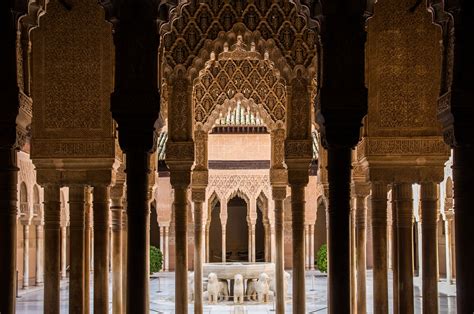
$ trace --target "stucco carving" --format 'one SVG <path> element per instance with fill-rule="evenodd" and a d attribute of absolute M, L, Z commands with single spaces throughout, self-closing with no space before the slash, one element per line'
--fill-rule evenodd
<path fill-rule="evenodd" d="M 250 198 L 256 198 L 262 191 L 268 199 L 270 194 L 270 180 L 268 174 L 256 175 L 258 174 L 246 175 L 245 174 L 239 175 L 235 174 L 231 175 L 219 174 L 214 174 L 209 177 L 208 195 L 215 193 L 221 199 L 230 199 L 233 192 L 240 191 L 247 195 Z"/>

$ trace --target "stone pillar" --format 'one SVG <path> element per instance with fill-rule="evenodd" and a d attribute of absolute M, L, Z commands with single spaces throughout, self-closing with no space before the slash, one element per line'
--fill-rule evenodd
<path fill-rule="evenodd" d="M 86 306 L 85 302 L 84 293 L 86 287 L 84 285 L 84 256 L 85 249 L 84 245 L 85 235 L 85 187 L 82 185 L 70 185 L 69 190 L 70 226 L 70 266 L 69 295 L 69 313 L 83 313 Z"/>
<path fill-rule="evenodd" d="M 205 256 L 206 263 L 210 262 L 209 261 L 209 232 L 210 224 L 206 224 L 205 233 L 205 239 L 206 243 Z"/>
<path fill-rule="evenodd" d="M 192 194 L 192 199 L 194 203 L 194 314 L 203 314 L 203 284 L 202 282 L 203 272 L 203 205 L 205 198 L 206 193 L 205 188 L 199 189 L 193 187 Z"/>
<path fill-rule="evenodd" d="M 284 314 L 285 310 L 284 279 L 285 281 L 284 274 L 284 213 L 283 202 L 286 197 L 286 187 L 273 187 L 272 194 L 274 200 L 275 206 L 275 238 L 276 262 L 275 266 L 276 288 L 276 314 Z"/>
<path fill-rule="evenodd" d="M 44 186 L 44 219 L 45 223 L 44 227 L 45 231 L 45 256 L 44 260 L 45 264 L 44 275 L 44 313 L 59 314 L 60 312 L 60 271 L 61 233 L 62 229 L 60 226 L 60 189 L 58 185 L 54 184 L 48 184 Z"/>
<path fill-rule="evenodd" d="M 92 196 L 91 187 L 85 187 L 85 213 L 84 226 L 85 224 L 84 233 L 84 289 L 84 303 L 85 305 L 84 310 L 84 314 L 88 314 L 90 311 L 90 281 L 91 259 L 91 248 L 92 226 Z"/>
<path fill-rule="evenodd" d="M 61 227 L 61 279 L 65 279 L 67 276 L 67 226 L 65 225 Z"/>
<path fill-rule="evenodd" d="M 112 237 L 111 242 L 112 278 L 112 314 L 123 314 L 123 304 L 122 299 L 123 295 L 122 286 L 122 226 L 123 201 L 122 200 L 124 189 L 123 184 L 117 184 L 111 188 L 111 225 Z"/>
<path fill-rule="evenodd" d="M 228 214 L 227 213 L 227 199 L 222 199 L 220 205 L 220 212 L 221 232 L 221 260 L 222 262 L 226 262 L 226 227 Z"/>
<path fill-rule="evenodd" d="M 387 187 L 386 183 L 380 182 L 372 182 L 371 188 L 372 194 L 371 193 L 372 210 L 371 214 L 372 229 L 373 261 L 373 303 L 374 313 L 388 314 L 388 285 L 387 270 L 388 272 L 387 247 L 388 243 L 387 238 Z"/>
<path fill-rule="evenodd" d="M 38 286 L 42 285 L 44 280 L 44 265 L 43 261 L 44 255 L 44 231 L 43 226 L 42 224 L 38 224 L 35 226 L 36 230 L 36 261 L 35 265 L 36 269 L 36 280 L 35 284 Z"/>
<path fill-rule="evenodd" d="M 413 277 L 413 210 L 412 187 L 411 183 L 397 183 L 396 194 L 397 212 L 398 253 L 398 267 L 399 289 L 398 309 L 400 313 L 409 314 L 414 313 Z"/>
<path fill-rule="evenodd" d="M 453 284 L 453 268 L 455 264 L 454 253 L 455 248 L 454 245 L 454 240 L 453 235 L 454 231 L 452 227 L 454 224 L 454 214 L 452 210 L 445 211 L 446 218 L 445 225 L 446 235 L 445 233 L 446 241 L 446 258 L 447 280 L 448 284 Z"/>
<path fill-rule="evenodd" d="M 109 295 L 108 291 L 109 267 L 109 211 L 109 187 L 102 185 L 95 185 L 93 191 L 93 212 L 94 234 L 94 313 L 108 313 L 108 305 Z"/>
<path fill-rule="evenodd" d="M 397 227 L 398 223 L 397 212 L 398 214 L 396 198 L 397 193 L 397 185 L 393 183 L 392 188 L 392 227 L 391 225 L 392 233 L 392 270 L 393 292 L 393 304 L 394 314 L 399 314 L 398 305 L 399 284 L 398 269 L 398 229 Z"/>
<path fill-rule="evenodd" d="M 304 245 L 305 219 L 305 188 L 309 180 L 309 161 L 302 159 L 297 161 L 293 160 L 288 162 L 288 181 L 291 188 L 291 202 L 292 224 L 292 244 L 293 254 L 292 258 L 293 268 L 293 314 L 306 313 L 305 275 L 305 249 Z"/>
<path fill-rule="evenodd" d="M 438 184 L 431 182 L 422 182 L 420 193 L 421 201 L 422 240 L 422 251 L 423 255 L 422 262 L 422 287 L 423 313 L 427 314 L 432 313 L 438 313 L 438 248 L 437 225 L 439 216 L 438 203 Z"/>
<path fill-rule="evenodd" d="M 361 186 L 360 184 L 355 186 L 356 202 L 355 224 L 356 234 L 356 255 L 357 277 L 357 313 L 364 314 L 367 312 L 366 303 L 366 240 L 366 231 L 367 209 L 366 202 L 370 189 L 369 185 Z"/>
<path fill-rule="evenodd" d="M 314 224 L 310 224 L 312 225 L 309 225 L 310 235 L 309 251 L 310 263 L 310 270 L 314 270 L 315 269 L 314 264 L 315 266 L 315 261 L 314 242 L 315 233 L 314 229 L 315 225 Z"/>
<path fill-rule="evenodd" d="M 352 150 L 349 148 L 328 148 L 328 166 L 329 198 L 328 221 L 328 257 L 329 281 L 328 285 L 329 289 L 329 313 L 349 313 L 351 308 L 350 285 L 350 192 L 351 170 L 351 156 Z"/>
<path fill-rule="evenodd" d="M 169 270 L 169 226 L 165 227 L 165 268 L 168 272 Z"/>
<path fill-rule="evenodd" d="M 23 244 L 23 289 L 27 288 L 29 285 L 29 227 L 31 227 L 27 224 L 23 224 L 23 235 L 24 239 Z"/>
<path fill-rule="evenodd" d="M 176 236 L 175 243 L 175 297 L 176 313 L 181 314 L 188 314 L 188 267 L 187 260 L 188 256 L 187 239 L 187 221 L 188 190 L 190 183 L 190 171 L 191 165 L 183 165 L 183 168 L 176 164 L 169 164 L 170 170 L 170 177 L 171 185 L 175 191 L 174 196 L 175 222 L 175 232 Z"/>
<path fill-rule="evenodd" d="M 128 247 L 128 234 L 127 230 L 128 226 L 127 217 L 127 209 L 122 210 L 122 288 L 123 286 L 122 293 L 122 308 L 125 313 L 127 306 L 127 295 L 128 291 L 127 286 L 127 273 L 128 275 L 127 266 L 127 261 L 128 255 L 127 251 Z"/>
<path fill-rule="evenodd" d="M 307 223 L 305 226 L 305 242 L 304 240 L 305 246 L 305 269 L 308 270 L 309 270 L 310 266 L 309 257 L 309 226 Z"/>
<path fill-rule="evenodd" d="M 256 261 L 256 223 L 253 221 L 252 220 L 250 225 L 251 237 L 251 262 L 255 263 Z"/>

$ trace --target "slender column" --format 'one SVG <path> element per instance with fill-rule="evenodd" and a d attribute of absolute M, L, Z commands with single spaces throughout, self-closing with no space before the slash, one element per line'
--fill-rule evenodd
<path fill-rule="evenodd" d="M 251 249 L 252 262 L 255 263 L 256 261 L 256 223 L 252 221 L 250 231 L 251 229 L 251 243 L 252 251 Z"/>
<path fill-rule="evenodd" d="M 205 233 L 206 249 L 206 254 L 205 258 L 207 263 L 209 262 L 209 229 L 210 227 L 208 223 L 206 226 Z"/>
<path fill-rule="evenodd" d="M 123 304 L 122 307 L 124 311 L 127 309 L 127 295 L 128 291 L 127 287 L 127 273 L 128 275 L 127 266 L 127 260 L 128 252 L 127 254 L 128 244 L 128 234 L 127 230 L 128 226 L 127 217 L 127 211 L 126 209 L 122 211 L 122 257 L 123 255 L 122 262 L 122 300 Z"/>
<path fill-rule="evenodd" d="M 306 183 L 294 183 L 290 178 L 291 194 L 292 216 L 293 258 L 293 313 L 297 314 L 306 312 L 305 281 L 305 256 L 304 239 L 305 225 L 304 227 L 305 219 L 305 189 Z M 291 179 L 291 171 L 289 171 L 289 176 Z"/>
<path fill-rule="evenodd" d="M 399 183 L 397 186 L 397 191 L 396 200 L 397 204 L 398 252 L 399 252 L 398 257 L 399 297 L 399 301 L 398 308 L 400 313 L 409 314 L 414 313 L 413 277 L 413 212 L 412 185 L 409 183 Z"/>
<path fill-rule="evenodd" d="M 169 270 L 169 226 L 165 227 L 165 268 L 168 272 Z"/>
<path fill-rule="evenodd" d="M 93 190 L 93 207 L 94 237 L 94 313 L 108 313 L 108 305 L 109 295 L 108 290 L 109 256 L 109 187 L 102 185 L 96 185 Z"/>
<path fill-rule="evenodd" d="M 351 207 L 350 218 L 350 262 L 351 272 L 350 276 L 351 280 L 351 313 L 357 313 L 357 298 L 358 294 L 357 287 L 357 278 L 356 255 L 356 238 L 355 221 L 356 209 Z"/>
<path fill-rule="evenodd" d="M 203 253 L 202 255 L 203 247 L 203 204 L 205 200 L 205 189 L 192 189 L 192 198 L 194 202 L 194 314 L 203 314 L 203 285 L 202 281 L 203 273 Z"/>
<path fill-rule="evenodd" d="M 222 230 L 221 237 L 221 248 L 222 246 L 221 255 L 221 260 L 224 264 L 226 261 L 226 222 L 222 223 L 221 221 L 221 232 Z"/>
<path fill-rule="evenodd" d="M 44 186 L 44 217 L 45 223 L 44 227 L 45 231 L 45 256 L 44 260 L 45 264 L 44 275 L 45 275 L 44 282 L 44 313 L 53 314 L 60 314 L 60 264 L 61 238 L 60 234 L 61 230 L 60 223 L 60 193 L 59 186 L 54 184 L 49 184 Z"/>
<path fill-rule="evenodd" d="M 361 314 L 365 314 L 367 312 L 366 305 L 366 223 L 367 215 L 366 198 L 368 193 L 358 193 L 356 196 L 356 215 L 355 219 L 356 235 L 356 253 L 357 275 L 357 313 Z"/>
<path fill-rule="evenodd" d="M 276 314 L 284 314 L 285 310 L 284 271 L 284 215 L 283 202 L 286 196 L 286 187 L 274 187 L 272 193 L 274 201 L 275 207 L 275 239 L 276 261 L 275 267 L 276 287 Z"/>
<path fill-rule="evenodd" d="M 427 314 L 434 313 L 438 313 L 438 249 L 437 226 L 439 214 L 438 205 L 438 184 L 431 182 L 422 182 L 420 192 L 421 200 L 422 240 L 423 263 L 422 267 L 423 271 L 422 283 L 423 309 L 423 313 Z"/>
<path fill-rule="evenodd" d="M 122 299 L 123 295 L 122 288 L 122 221 L 123 204 L 122 202 L 123 192 L 123 185 L 117 183 L 111 190 L 111 207 L 112 223 L 111 227 L 112 235 L 111 257 L 112 261 L 112 314 L 121 314 L 123 311 L 123 304 Z"/>
<path fill-rule="evenodd" d="M 162 252 L 163 255 L 164 253 L 164 227 L 162 226 L 161 225 L 159 229 L 160 237 L 160 249 Z"/>
<path fill-rule="evenodd" d="M 453 284 L 453 268 L 455 261 L 453 257 L 454 250 L 454 246 L 452 234 L 455 232 L 452 228 L 454 217 L 453 210 L 449 210 L 445 211 L 446 219 L 445 223 L 445 227 L 446 233 L 445 232 L 446 242 L 446 256 L 447 264 L 446 262 L 447 276 L 447 280 L 448 284 Z"/>
<path fill-rule="evenodd" d="M 184 314 L 188 313 L 188 289 L 187 266 L 187 206 L 188 198 L 189 176 L 189 172 L 185 173 L 175 173 L 171 172 L 172 185 L 175 191 L 174 205 L 175 211 L 175 231 L 176 235 L 175 246 L 175 271 L 176 275 L 175 280 L 176 284 L 175 288 L 176 306 L 176 313 L 180 314 Z M 186 180 L 186 175 L 188 176 L 188 180 Z M 174 175 L 178 178 L 173 178 Z"/>
<path fill-rule="evenodd" d="M 147 230 L 149 230 L 149 204 L 147 199 L 149 163 L 150 154 L 132 150 L 126 153 L 127 193 L 127 232 L 128 236 L 127 243 L 127 274 L 124 285 L 128 287 L 128 280 L 133 281 L 133 289 L 127 288 L 126 309 L 126 313 L 149 313 L 149 280 L 147 271 L 148 267 L 147 252 L 149 249 L 147 243 Z"/>
<path fill-rule="evenodd" d="M 35 265 L 36 269 L 36 280 L 35 284 L 38 286 L 43 284 L 44 272 L 44 265 L 43 261 L 44 255 L 44 231 L 43 226 L 42 224 L 38 224 L 34 227 L 36 227 L 36 261 Z"/>
<path fill-rule="evenodd" d="M 67 276 L 67 226 L 61 226 L 61 279 L 65 279 Z"/>
<path fill-rule="evenodd" d="M 84 310 L 84 314 L 88 314 L 90 311 L 90 284 L 91 252 L 92 220 L 92 195 L 90 187 L 85 187 L 85 218 L 84 223 L 85 227 L 84 232 L 84 288 L 85 286 L 84 295 L 84 303 L 85 305 Z"/>
<path fill-rule="evenodd" d="M 456 284 L 457 298 L 457 309 L 458 313 L 470 313 L 474 312 L 474 273 L 472 270 L 474 263 L 474 250 L 465 248 L 472 247 L 472 241 L 474 238 L 474 212 L 472 209 L 472 195 L 474 195 L 474 167 L 472 167 L 472 160 L 474 160 L 474 149 L 471 145 L 470 147 L 458 147 L 454 148 L 454 157 L 453 166 L 455 217 L 454 221 L 455 225 Z"/>
<path fill-rule="evenodd" d="M 70 228 L 70 243 L 71 257 L 69 293 L 69 313 L 74 314 L 78 313 L 82 314 L 86 305 L 84 302 L 84 292 L 85 288 L 84 283 L 84 253 L 85 249 L 84 245 L 85 233 L 85 187 L 82 185 L 73 185 L 69 187 Z"/>
<path fill-rule="evenodd" d="M 30 225 L 27 224 L 23 225 L 23 234 L 24 238 L 23 247 L 23 287 L 24 289 L 28 287 L 29 285 L 29 226 Z"/>
<path fill-rule="evenodd" d="M 373 265 L 373 303 L 374 313 L 384 314 L 388 313 L 388 284 L 387 271 L 388 271 L 387 248 L 387 184 L 380 182 L 372 182 L 372 197 L 371 195 L 372 209 L 371 215 L 372 227 Z"/>
<path fill-rule="evenodd" d="M 305 259 L 304 260 L 306 269 L 309 270 L 309 264 L 310 266 L 309 257 L 309 225 L 305 225 L 304 228 L 304 252 Z"/>
<path fill-rule="evenodd" d="M 315 259 L 314 244 L 314 238 L 315 234 L 314 229 L 314 224 L 310 225 L 309 224 L 310 232 L 310 242 L 309 246 L 310 262 L 310 270 L 314 270 Z"/>
<path fill-rule="evenodd" d="M 397 185 L 393 183 L 392 188 L 392 270 L 393 292 L 393 304 L 394 314 L 399 314 L 398 303 L 399 288 L 398 265 L 398 230 L 397 226 L 398 224 L 397 211 L 398 213 L 397 206 L 396 198 L 397 192 Z"/>
<path fill-rule="evenodd" d="M 351 149 L 346 147 L 334 148 L 330 147 L 328 150 L 328 166 L 329 198 L 328 221 L 328 241 L 329 297 L 329 313 L 349 313 L 351 307 L 350 300 L 350 211 L 350 192 L 351 170 Z"/>

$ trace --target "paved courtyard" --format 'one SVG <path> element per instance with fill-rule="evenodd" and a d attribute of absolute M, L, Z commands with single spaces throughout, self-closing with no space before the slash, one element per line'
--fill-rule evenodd
<path fill-rule="evenodd" d="M 174 313 L 174 273 L 160 273 L 159 278 L 151 278 L 150 283 L 150 312 L 168 314 Z M 327 313 L 326 297 L 327 285 L 327 277 L 315 272 L 307 272 L 306 288 L 307 302 L 307 313 Z M 223 314 L 261 314 L 274 313 L 274 303 L 262 304 L 258 304 L 254 302 L 246 303 L 240 306 L 236 306 L 230 301 L 212 305 L 205 304 L 204 309 L 204 313 Z M 20 296 L 17 300 L 17 313 L 25 314 L 42 313 L 43 305 L 43 288 L 31 288 L 30 290 L 24 291 L 20 291 Z M 440 294 L 439 299 L 440 309 L 440 313 L 445 314 L 456 313 L 455 302 L 456 300 L 454 295 L 455 287 L 444 282 L 439 282 L 439 288 Z M 68 281 L 63 281 L 61 288 L 61 313 L 68 313 Z M 419 279 L 415 277 L 415 313 L 421 313 L 421 283 Z M 369 270 L 367 278 L 367 299 L 368 313 L 372 313 L 372 274 Z M 286 312 L 291 313 L 292 306 L 291 301 L 291 283 L 290 281 L 289 294 L 289 299 L 286 306 Z M 189 313 L 193 313 L 193 305 L 189 304 Z M 390 289 L 389 297 L 393 296 Z M 391 278 L 388 285 L 391 286 Z"/>

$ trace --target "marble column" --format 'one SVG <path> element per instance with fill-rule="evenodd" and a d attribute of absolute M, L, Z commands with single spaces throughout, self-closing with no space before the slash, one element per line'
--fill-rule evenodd
<path fill-rule="evenodd" d="M 399 294 L 398 305 L 399 313 L 408 314 L 414 313 L 413 275 L 413 210 L 412 187 L 412 183 L 397 183 L 396 191 L 397 215 L 398 255 L 398 267 L 399 289 Z"/>
<path fill-rule="evenodd" d="M 36 279 L 35 284 L 38 286 L 42 285 L 44 281 L 44 265 L 43 261 L 44 255 L 44 231 L 43 226 L 42 224 L 38 224 L 35 226 L 36 230 L 36 261 L 35 265 L 36 269 Z"/>
<path fill-rule="evenodd" d="M 348 147 L 330 147 L 328 150 L 328 171 L 329 193 L 328 224 L 328 267 L 329 273 L 328 278 L 329 300 L 328 304 L 329 308 L 329 313 L 349 313 L 351 308 L 350 269 L 350 198 L 351 166 L 352 150 Z"/>
<path fill-rule="evenodd" d="M 437 228 L 439 215 L 438 202 L 438 184 L 431 182 L 422 182 L 420 192 L 421 204 L 422 238 L 422 270 L 422 295 L 423 304 L 422 308 L 424 314 L 438 313 L 438 245 Z"/>
<path fill-rule="evenodd" d="M 251 222 L 250 228 L 251 232 L 251 260 L 254 264 L 256 261 L 256 222 L 252 221 Z"/>
<path fill-rule="evenodd" d="M 203 229 L 203 204 L 205 200 L 205 189 L 192 189 L 192 199 L 194 203 L 194 314 L 203 314 L 203 285 L 202 281 L 203 273 Z"/>
<path fill-rule="evenodd" d="M 275 266 L 276 288 L 276 314 L 284 314 L 285 310 L 284 279 L 285 281 L 284 274 L 284 213 L 283 202 L 286 197 L 286 187 L 273 187 L 272 194 L 274 200 L 275 208 L 275 241 L 276 259 Z"/>
<path fill-rule="evenodd" d="M 304 245 L 305 229 L 305 190 L 308 180 L 308 172 L 300 171 L 293 171 L 289 168 L 288 173 L 288 178 L 291 189 L 292 235 L 293 257 L 292 255 L 293 269 L 293 313 L 297 314 L 306 312 L 305 276 L 305 249 Z"/>
<path fill-rule="evenodd" d="M 61 279 L 65 279 L 67 276 L 67 227 L 68 226 L 65 225 L 61 226 Z"/>
<path fill-rule="evenodd" d="M 112 277 L 112 314 L 119 314 L 123 313 L 123 304 L 122 299 L 123 295 L 122 286 L 122 223 L 123 201 L 122 202 L 123 193 L 123 185 L 117 184 L 111 188 L 111 231 L 112 235 L 111 242 Z"/>
<path fill-rule="evenodd" d="M 309 225 L 310 235 L 309 251 L 310 261 L 310 270 L 314 270 L 315 268 L 315 260 L 314 243 L 315 231 L 314 229 L 315 225 L 313 224 L 311 225 Z"/>
<path fill-rule="evenodd" d="M 227 251 L 226 244 L 226 226 L 227 222 L 226 221 L 224 222 L 221 221 L 221 260 L 224 264 L 226 261 L 226 249 Z"/>
<path fill-rule="evenodd" d="M 84 292 L 85 288 L 84 281 L 84 256 L 85 248 L 84 244 L 85 236 L 85 186 L 81 185 L 70 185 L 69 190 L 70 226 L 70 252 L 71 250 L 70 267 L 69 294 L 69 313 L 74 314 L 79 313 L 83 313 L 86 306 L 87 306 L 84 301 Z"/>
<path fill-rule="evenodd" d="M 305 226 L 305 263 L 305 269 L 308 270 L 309 270 L 310 266 L 309 255 L 309 226 L 307 223 Z"/>
<path fill-rule="evenodd" d="M 474 195 L 474 167 L 471 166 L 474 159 L 474 146 L 454 147 L 453 160 L 454 198 L 454 209 L 455 217 L 454 221 L 455 227 L 455 256 L 456 266 L 455 270 L 456 274 L 457 308 L 458 313 L 470 313 L 474 312 L 474 299 L 473 295 L 474 289 L 474 274 L 473 270 L 474 260 L 474 250 L 465 249 L 472 247 L 472 242 L 474 238 L 474 212 L 472 209 L 472 195 Z"/>
<path fill-rule="evenodd" d="M 453 284 L 454 274 L 453 270 L 455 265 L 454 252 L 455 249 L 454 244 L 454 238 L 453 236 L 454 232 L 453 228 L 454 222 L 454 214 L 452 210 L 447 210 L 449 211 L 445 211 L 446 219 L 445 223 L 446 237 L 446 253 L 447 261 L 446 265 L 447 271 L 447 280 L 448 284 Z"/>
<path fill-rule="evenodd" d="M 176 236 L 175 241 L 175 298 L 176 314 L 188 314 L 188 267 L 187 260 L 188 256 L 187 237 L 187 222 L 188 190 L 190 183 L 190 166 L 183 171 L 179 166 L 174 165 L 170 166 L 170 179 L 171 185 L 175 191 L 174 195 L 175 223 L 175 232 Z M 175 166 L 179 169 L 173 169 L 173 166 Z"/>
<path fill-rule="evenodd" d="M 93 212 L 94 234 L 94 290 L 94 313 L 108 313 L 108 305 L 109 295 L 108 290 L 109 276 L 109 211 L 109 187 L 104 185 L 97 185 L 93 187 Z"/>
<path fill-rule="evenodd" d="M 210 262 L 209 261 L 209 232 L 210 224 L 207 224 L 205 230 L 205 242 L 206 240 L 205 257 L 206 263 Z"/>
<path fill-rule="evenodd" d="M 60 262 L 61 242 L 60 211 L 60 189 L 58 185 L 54 184 L 46 184 L 44 187 L 44 219 L 45 223 L 44 227 L 45 231 L 45 253 L 44 261 L 45 265 L 44 272 L 44 313 L 53 314 L 60 314 Z"/>
<path fill-rule="evenodd" d="M 165 267 L 166 271 L 169 271 L 169 226 L 166 226 L 165 229 Z"/>
<path fill-rule="evenodd" d="M 398 281 L 399 283 L 398 272 L 398 231 L 397 224 L 398 226 L 397 211 L 398 213 L 397 206 L 396 198 L 397 192 L 397 185 L 393 183 L 392 188 L 392 203 L 391 201 L 392 207 L 392 224 L 391 228 L 392 232 L 392 248 L 391 246 L 392 252 L 392 270 L 393 304 L 393 309 L 394 314 L 399 314 L 398 303 L 399 286 Z"/>
<path fill-rule="evenodd" d="M 356 256 L 357 278 L 357 313 L 364 314 L 367 312 L 366 303 L 366 241 L 366 230 L 367 210 L 366 201 L 369 190 L 368 187 L 366 193 L 356 193 L 356 215 L 355 219 L 356 237 Z"/>
<path fill-rule="evenodd" d="M 23 239 L 24 237 L 23 246 L 23 289 L 27 288 L 29 285 L 29 229 L 30 225 L 24 223 L 23 228 Z"/>
<path fill-rule="evenodd" d="M 357 313 L 357 299 L 358 295 L 357 286 L 357 275 L 356 252 L 356 234 L 355 223 L 356 209 L 351 206 L 350 217 L 350 268 L 351 300 L 351 313 Z"/>
<path fill-rule="evenodd" d="M 388 282 L 387 273 L 388 269 L 387 250 L 388 243 L 387 238 L 387 184 L 383 182 L 372 182 L 371 187 L 371 196 L 372 208 L 371 217 L 372 229 L 373 263 L 373 303 L 374 313 L 387 314 L 388 312 Z"/>
<path fill-rule="evenodd" d="M 127 266 L 127 261 L 128 252 L 127 254 L 128 244 L 128 234 L 127 230 L 128 226 L 127 217 L 127 211 L 125 208 L 122 212 L 122 288 L 123 286 L 122 293 L 122 308 L 125 313 L 127 306 L 127 295 L 128 291 L 127 287 L 127 273 L 128 275 Z"/>
<path fill-rule="evenodd" d="M 88 314 L 90 311 L 90 281 L 91 259 L 91 255 L 92 219 L 92 192 L 90 187 L 86 187 L 85 192 L 85 218 L 84 223 L 85 227 L 84 232 L 84 288 L 85 286 L 84 295 L 84 303 L 85 305 L 84 310 L 84 314 Z"/>

